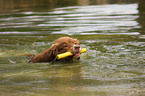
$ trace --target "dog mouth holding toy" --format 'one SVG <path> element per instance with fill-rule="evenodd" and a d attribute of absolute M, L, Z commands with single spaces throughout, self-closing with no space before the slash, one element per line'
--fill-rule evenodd
<path fill-rule="evenodd" d="M 86 52 L 88 50 L 85 48 L 81 48 L 80 44 L 79 46 L 74 46 L 74 49 L 71 53 L 70 51 L 62 53 L 57 55 L 57 59 L 64 59 L 70 57 L 74 59 L 72 60 L 76 60 L 80 59 L 80 54 Z"/>
<path fill-rule="evenodd" d="M 73 59 L 79 59 L 80 58 L 81 46 L 79 45 L 74 45 L 73 48 L 73 53 L 72 51 L 73 55 Z"/>
<path fill-rule="evenodd" d="M 80 58 L 81 50 L 82 50 L 81 46 L 77 40 L 73 40 L 72 42 L 66 42 L 63 44 L 61 45 L 64 47 L 60 48 L 58 48 L 62 50 L 58 52 L 61 52 L 57 54 L 57 59 L 61 60 L 70 61 L 79 60 Z"/>
<path fill-rule="evenodd" d="M 80 54 L 85 52 L 88 50 L 85 48 L 81 48 L 81 46 L 79 45 L 75 45 L 74 44 L 73 49 L 71 52 L 70 50 L 68 51 L 57 55 L 56 59 L 59 60 L 72 61 L 73 59 L 73 61 L 81 59 L 80 58 Z M 50 63 L 52 64 L 55 62 Z"/>

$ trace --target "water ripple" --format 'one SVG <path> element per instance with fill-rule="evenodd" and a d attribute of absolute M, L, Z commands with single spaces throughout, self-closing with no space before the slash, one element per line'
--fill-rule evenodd
<path fill-rule="evenodd" d="M 13 14 L 13 16 L 9 16 L 8 13 L 4 19 L 4 17 L 0 18 L 1 23 L 0 26 L 1 29 L 0 34 L 6 34 L 10 33 L 15 34 L 13 33 L 20 34 L 28 34 L 28 32 L 32 34 L 36 34 L 36 33 L 40 34 L 44 33 L 45 34 L 78 34 L 82 35 L 91 34 L 107 34 L 105 35 L 111 34 L 136 35 L 140 33 L 134 32 L 129 32 L 129 30 L 131 30 L 135 28 L 141 28 L 136 20 L 138 18 L 137 14 L 138 14 L 137 8 L 137 4 L 127 4 L 125 5 L 106 5 L 86 6 L 75 6 L 71 7 L 57 8 L 52 11 L 53 12 L 34 12 L 30 11 L 26 12 L 18 12 Z M 17 30 L 17 32 L 11 32 L 11 30 Z M 7 30 L 7 33 L 6 31 L 2 30 Z M 24 30 L 24 32 L 21 31 Z M 41 32 L 36 32 L 39 31 Z"/>

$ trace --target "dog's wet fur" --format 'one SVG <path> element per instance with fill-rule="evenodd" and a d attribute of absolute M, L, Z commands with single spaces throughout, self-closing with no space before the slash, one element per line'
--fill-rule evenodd
<path fill-rule="evenodd" d="M 42 62 L 53 62 L 57 60 L 57 55 L 65 52 L 72 52 L 73 54 L 73 56 L 70 56 L 62 59 L 64 62 L 64 60 L 67 61 L 72 61 L 80 58 L 80 55 L 81 47 L 78 40 L 76 39 L 75 39 L 68 37 L 62 37 L 60 38 L 55 40 L 51 47 L 47 49 L 43 52 L 33 57 L 32 60 L 33 63 Z"/>

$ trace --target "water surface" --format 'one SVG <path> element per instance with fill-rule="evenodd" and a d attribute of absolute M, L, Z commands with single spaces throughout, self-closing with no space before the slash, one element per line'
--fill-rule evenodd
<path fill-rule="evenodd" d="M 0 95 L 3 96 L 61 96 L 67 95 L 68 96 L 136 96 L 143 96 L 145 93 L 145 66 L 144 68 L 145 60 L 145 35 L 140 31 L 142 26 L 136 21 L 139 17 L 138 10 L 137 11 L 138 4 L 113 4 L 111 5 L 100 5 L 80 6 L 76 6 L 56 8 L 52 10 L 48 11 L 43 11 L 39 12 L 35 11 L 23 11 L 11 13 L 0 14 Z M 50 65 L 50 63 L 28 63 L 29 58 L 22 56 L 24 54 L 39 54 L 44 50 L 50 47 L 54 40 L 63 36 L 68 36 L 79 39 L 82 46 L 87 48 L 88 52 L 81 54 L 81 60 L 73 62 L 57 62 L 53 65 Z"/>

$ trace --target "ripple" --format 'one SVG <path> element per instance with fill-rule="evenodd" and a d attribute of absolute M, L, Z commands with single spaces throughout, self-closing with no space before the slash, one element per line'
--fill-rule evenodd
<path fill-rule="evenodd" d="M 136 20 L 138 17 L 137 12 L 138 14 L 137 8 L 137 4 L 125 4 L 119 5 L 115 4 L 113 5 L 103 5 L 83 6 L 77 6 L 58 8 L 55 9 L 51 12 L 34 12 L 30 11 L 26 12 L 19 12 L 12 14 L 14 15 L 13 17 L 8 15 L 8 13 L 6 18 L 0 18 L 1 24 L 0 23 L 0 28 L 3 30 L 8 30 L 5 32 L 0 32 L 0 34 L 42 34 L 40 33 L 47 34 L 66 34 L 70 35 L 75 34 L 86 35 L 90 34 L 90 35 L 94 34 L 119 35 L 139 35 L 139 33 L 137 32 L 131 32 L 127 31 L 130 30 L 134 28 L 141 28 Z M 11 30 L 17 30 L 17 32 L 11 32 Z M 26 31 L 22 32 L 22 29 Z M 19 15 L 21 16 L 16 16 Z"/>

